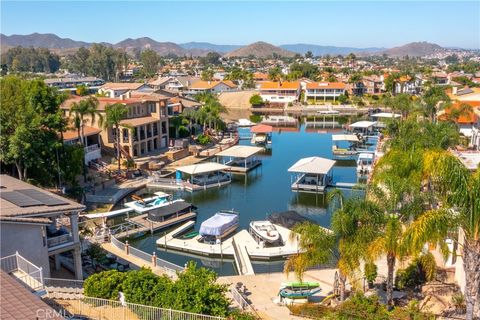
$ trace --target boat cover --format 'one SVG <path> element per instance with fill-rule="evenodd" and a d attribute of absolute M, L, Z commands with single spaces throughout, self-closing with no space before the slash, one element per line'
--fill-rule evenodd
<path fill-rule="evenodd" d="M 238 215 L 233 213 L 219 212 L 213 216 L 202 223 L 199 231 L 200 235 L 205 236 L 220 236 L 228 229 L 232 226 L 238 223 Z"/>

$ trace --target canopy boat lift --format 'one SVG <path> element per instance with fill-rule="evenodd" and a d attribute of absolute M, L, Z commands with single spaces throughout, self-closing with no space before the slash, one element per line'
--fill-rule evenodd
<path fill-rule="evenodd" d="M 334 156 L 342 157 L 355 155 L 358 153 L 357 148 L 359 143 L 361 142 L 357 135 L 353 134 L 340 134 L 336 135 L 332 135 L 332 152 Z M 343 142 L 349 143 L 349 146 L 346 148 L 339 145 Z"/>
<path fill-rule="evenodd" d="M 291 186 L 293 192 L 324 193 L 327 186 L 332 181 L 331 170 L 335 164 L 334 160 L 318 157 L 310 157 L 306 158 L 303 158 L 299 160 L 287 170 L 290 172 L 295 174 L 294 181 Z"/>
<path fill-rule="evenodd" d="M 360 153 L 358 157 L 357 164 L 357 174 L 360 176 L 366 176 L 372 172 L 374 158 L 374 154 L 372 153 Z"/>
<path fill-rule="evenodd" d="M 176 178 L 183 181 L 183 175 L 185 174 L 189 176 L 187 180 L 184 183 L 184 189 L 191 192 L 199 190 L 204 190 L 208 188 L 219 187 L 231 183 L 231 174 L 224 172 L 229 170 L 229 167 L 225 165 L 213 162 L 205 162 L 176 168 Z"/>
<path fill-rule="evenodd" d="M 375 133 L 374 128 L 377 123 L 378 122 L 370 121 L 359 121 L 348 125 L 349 130 L 354 133 L 359 133 L 363 136 L 366 137 L 364 136 L 374 135 Z"/>
<path fill-rule="evenodd" d="M 393 119 L 397 119 L 401 117 L 401 116 L 402 115 L 393 113 L 385 112 L 379 112 L 381 113 L 372 114 L 370 117 L 376 121 L 375 127 L 380 128 L 385 128 L 386 126 L 386 124 L 382 121 L 379 120 L 381 119 L 388 119 L 392 120 Z"/>
<path fill-rule="evenodd" d="M 222 158 L 223 164 L 229 167 L 225 171 L 236 173 L 246 173 L 251 170 L 261 165 L 261 160 L 256 158 L 256 154 L 264 149 L 260 147 L 248 146 L 237 145 L 216 154 L 216 156 Z"/>
<path fill-rule="evenodd" d="M 251 142 L 252 144 L 261 145 L 267 145 L 272 143 L 271 139 L 272 135 L 273 127 L 268 125 L 263 124 L 259 124 L 259 125 L 254 126 L 249 130 L 252 134 Z"/>

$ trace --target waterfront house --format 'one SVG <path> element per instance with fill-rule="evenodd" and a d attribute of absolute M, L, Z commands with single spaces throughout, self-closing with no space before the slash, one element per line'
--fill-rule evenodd
<path fill-rule="evenodd" d="M 300 82 L 296 81 L 266 81 L 261 84 L 259 90 L 260 95 L 264 101 L 268 102 L 271 104 L 281 104 L 282 106 L 286 104 L 295 102 L 299 100 L 301 88 Z"/>
<path fill-rule="evenodd" d="M 346 84 L 339 82 L 311 82 L 306 84 L 304 99 L 305 102 L 310 101 L 315 103 L 319 100 L 324 102 L 328 100 L 332 101 L 336 101 L 340 95 L 345 94 L 346 90 Z"/>
<path fill-rule="evenodd" d="M 165 90 L 173 92 L 182 92 L 186 90 L 192 83 L 198 81 L 198 78 L 189 77 L 171 76 L 165 77 L 160 77 L 154 80 L 148 82 L 147 85 L 156 90 Z"/>
<path fill-rule="evenodd" d="M 363 79 L 363 83 L 365 87 L 365 93 L 370 95 L 381 94 L 385 89 L 384 85 L 383 76 L 380 76 L 373 75 L 369 76 L 364 76 Z"/>
<path fill-rule="evenodd" d="M 105 110 L 108 105 L 118 103 L 125 105 L 128 109 L 128 113 L 125 119 L 121 121 L 120 132 L 120 143 L 122 156 L 136 158 L 159 152 L 168 147 L 168 121 L 167 106 L 169 97 L 150 91 L 131 91 L 124 92 L 121 96 L 116 98 L 98 97 L 99 104 L 98 111 L 105 117 Z M 116 133 L 114 128 L 104 129 L 99 122 L 99 117 L 96 117 L 95 121 L 92 125 L 87 116 L 86 123 L 95 128 L 102 130 L 100 134 L 101 147 L 113 152 L 115 148 L 115 137 Z M 64 111 L 66 117 L 73 102 L 78 102 L 85 97 L 71 97 L 61 107 Z"/>
<path fill-rule="evenodd" d="M 190 95 L 194 95 L 200 93 L 207 93 L 205 92 L 214 93 L 218 93 L 223 92 L 234 91 L 238 89 L 237 85 L 230 80 L 214 81 L 207 81 L 199 80 L 192 83 L 188 88 L 186 93 Z"/>
<path fill-rule="evenodd" d="M 0 217 L 0 249 L 1 257 L 13 255 L 17 252 L 23 257 L 38 267 L 42 268 L 44 277 L 51 277 L 50 260 L 54 261 L 55 268 L 59 269 L 62 264 L 74 270 L 77 279 L 83 279 L 78 220 L 78 216 L 86 207 L 68 199 L 57 195 L 7 175 L 0 175 L 0 202 L 1 206 Z"/>

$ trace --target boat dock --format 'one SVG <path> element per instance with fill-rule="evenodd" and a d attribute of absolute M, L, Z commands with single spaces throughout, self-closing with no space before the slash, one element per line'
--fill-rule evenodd
<path fill-rule="evenodd" d="M 243 244 L 235 242 L 235 238 L 234 240 L 233 238 L 232 243 L 234 251 L 234 256 L 235 264 L 240 275 L 254 275 L 254 269 L 247 251 L 245 246 Z"/>
<path fill-rule="evenodd" d="M 190 221 L 157 240 L 157 245 L 164 248 L 178 251 L 191 253 L 200 256 L 224 256 L 235 257 L 235 252 L 234 243 L 241 244 L 236 257 L 240 266 L 238 270 L 243 269 L 243 272 L 252 272 L 253 268 L 248 265 L 251 264 L 250 259 L 257 260 L 265 260 L 286 258 L 291 255 L 298 253 L 298 245 L 296 240 L 292 241 L 289 240 L 291 230 L 278 225 L 275 225 L 281 236 L 284 242 L 280 246 L 264 247 L 257 242 L 247 230 L 242 230 L 227 239 L 220 244 L 211 244 L 198 241 L 199 236 L 189 239 L 184 239 L 176 238 L 172 235 L 178 235 L 183 231 L 188 229 Z"/>
<path fill-rule="evenodd" d="M 338 182 L 337 182 L 336 183 L 330 184 L 329 187 L 331 187 L 339 189 L 352 189 L 356 188 L 360 189 L 361 188 L 363 189 L 362 185 L 357 183 Z"/>
<path fill-rule="evenodd" d="M 135 211 L 131 208 L 124 208 L 118 210 L 106 212 L 81 215 L 83 217 L 85 217 L 89 219 L 102 218 L 109 218 L 129 213 Z"/>
<path fill-rule="evenodd" d="M 124 238 L 136 234 L 148 232 L 154 233 L 155 232 L 169 227 L 176 224 L 192 219 L 196 217 L 196 212 L 191 212 L 160 222 L 152 221 L 147 218 L 149 214 L 144 214 L 134 217 L 127 219 L 127 222 L 134 226 L 134 228 L 119 232 L 114 234 L 116 238 Z"/>

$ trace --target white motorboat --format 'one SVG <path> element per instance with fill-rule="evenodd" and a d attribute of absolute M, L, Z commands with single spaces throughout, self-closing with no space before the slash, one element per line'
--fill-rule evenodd
<path fill-rule="evenodd" d="M 253 221 L 251 222 L 250 223 L 250 229 L 253 234 L 260 238 L 267 243 L 273 243 L 277 242 L 280 238 L 280 234 L 276 228 L 271 222 L 267 221 Z"/>
<path fill-rule="evenodd" d="M 142 198 L 138 196 L 134 195 L 131 197 L 135 200 L 124 204 L 127 207 L 132 209 L 138 213 L 146 213 L 153 210 L 160 208 L 169 206 L 176 203 L 182 203 L 186 202 L 182 199 L 173 200 L 172 195 L 162 192 L 154 192 L 155 196 L 147 198 Z"/>
<path fill-rule="evenodd" d="M 373 165 L 374 155 L 373 153 L 361 153 L 358 155 L 357 166 L 357 173 L 361 175 L 367 175 L 372 172 Z"/>
<path fill-rule="evenodd" d="M 255 123 L 250 121 L 251 120 L 245 119 L 239 119 L 237 123 L 237 126 L 240 127 L 250 127 L 255 125 Z"/>

